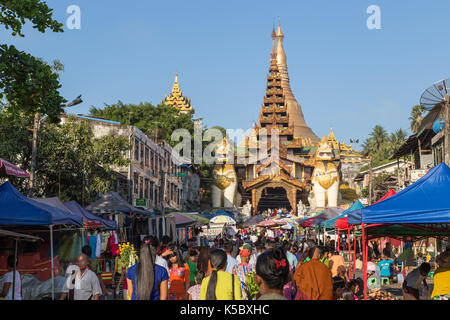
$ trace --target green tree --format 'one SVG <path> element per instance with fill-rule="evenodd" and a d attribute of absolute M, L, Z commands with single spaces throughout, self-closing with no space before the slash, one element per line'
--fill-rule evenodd
<path fill-rule="evenodd" d="M 70 200 L 75 200 L 85 205 L 94 200 L 97 192 L 106 192 L 114 187 L 116 176 L 112 168 L 116 166 L 125 166 L 129 163 L 125 156 L 128 149 L 128 142 L 126 138 L 113 136 L 105 136 L 99 139 L 95 139 L 92 130 L 87 121 L 81 121 L 70 117 L 65 124 L 54 124 L 46 119 L 42 120 L 38 150 L 38 162 L 36 188 L 36 197 L 48 197 L 59 196 L 63 201 Z M 0 154 L 7 160 L 20 165 L 24 170 L 30 170 L 31 146 L 29 142 L 33 133 L 28 129 L 32 124 L 32 120 L 27 116 L 14 117 L 10 114 L 0 111 Z M 22 178 L 9 178 L 15 186 L 24 194 L 27 190 L 27 185 Z"/>
<path fill-rule="evenodd" d="M 412 132 L 417 133 L 420 126 L 421 122 L 423 119 L 422 115 L 426 110 L 425 106 L 420 105 L 416 105 L 412 107 L 409 119 L 410 121 L 410 128 Z"/>
<path fill-rule="evenodd" d="M 372 147 L 374 152 L 381 151 L 385 147 L 385 143 L 386 143 L 388 139 L 388 135 L 386 131 L 382 126 L 378 125 L 376 125 L 370 134 L 370 138 L 372 142 Z"/>

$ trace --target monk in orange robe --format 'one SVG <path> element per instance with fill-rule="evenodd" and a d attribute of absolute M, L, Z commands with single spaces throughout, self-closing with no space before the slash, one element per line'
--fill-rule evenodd
<path fill-rule="evenodd" d="M 311 260 L 303 264 L 299 265 L 295 272 L 294 276 L 298 289 L 295 300 L 334 300 L 332 278 L 330 269 L 323 263 L 319 261 L 321 254 L 320 249 L 316 247 L 311 250 L 310 257 Z"/>

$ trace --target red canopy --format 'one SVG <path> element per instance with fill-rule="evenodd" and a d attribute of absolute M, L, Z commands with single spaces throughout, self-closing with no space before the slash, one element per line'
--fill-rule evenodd
<path fill-rule="evenodd" d="M 337 219 L 335 222 L 335 227 L 337 228 L 344 229 L 348 228 L 348 221 L 346 216 L 345 218 Z M 386 194 L 380 199 L 376 202 L 371 205 L 373 205 L 380 202 L 393 195 L 396 194 L 396 191 L 392 189 L 391 188 L 387 194 Z"/>
<path fill-rule="evenodd" d="M 343 218 L 341 218 L 336 220 L 335 223 L 335 227 L 337 228 L 344 229 L 348 228 L 348 224 L 347 217 Z"/>
<path fill-rule="evenodd" d="M 392 189 L 390 189 L 389 192 L 380 199 L 373 204 L 375 204 L 380 202 L 393 195 L 396 194 L 396 191 Z"/>
<path fill-rule="evenodd" d="M 12 164 L 5 160 L 1 158 L 0 159 L 0 177 L 14 176 L 21 177 L 29 177 L 29 174 L 25 171 Z"/>

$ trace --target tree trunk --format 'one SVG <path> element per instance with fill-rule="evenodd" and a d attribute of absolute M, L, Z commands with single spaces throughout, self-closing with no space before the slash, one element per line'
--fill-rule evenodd
<path fill-rule="evenodd" d="M 29 186 L 29 196 L 32 197 L 34 193 L 34 189 L 36 177 L 36 172 L 35 174 L 37 163 L 37 145 L 38 133 L 40 121 L 39 122 L 40 114 L 36 112 L 34 119 L 33 133 L 32 146 L 32 156 L 30 173 Z"/>

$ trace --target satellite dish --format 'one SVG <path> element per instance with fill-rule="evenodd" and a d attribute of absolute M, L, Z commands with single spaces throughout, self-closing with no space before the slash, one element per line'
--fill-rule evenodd
<path fill-rule="evenodd" d="M 441 103 L 445 98 L 448 93 L 448 85 L 450 85 L 450 79 L 444 79 L 446 80 L 442 80 L 435 83 L 427 89 L 425 90 L 420 99 L 420 104 L 427 108 L 427 110 L 429 110 L 435 106 L 437 104 Z"/>

